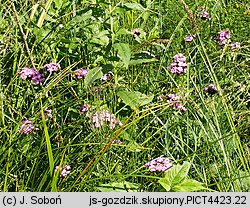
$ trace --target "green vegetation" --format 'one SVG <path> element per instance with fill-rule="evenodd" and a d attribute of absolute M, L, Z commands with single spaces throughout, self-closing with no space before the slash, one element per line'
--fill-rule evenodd
<path fill-rule="evenodd" d="M 7 191 L 192 191 L 250 191 L 250 92 L 250 38 L 249 34 L 250 16 L 250 5 L 248 0 L 178 0 L 72 0 L 20 1 L 0 0 L 0 171 L 0 191 Z M 144 164 L 161 156 L 169 159 L 173 166 L 168 168 L 166 172 L 150 170 Z M 193 35 L 190 42 L 183 40 L 187 35 Z M 208 16 L 201 17 L 201 12 L 208 12 Z M 43 66 L 52 62 L 56 64 Z"/>

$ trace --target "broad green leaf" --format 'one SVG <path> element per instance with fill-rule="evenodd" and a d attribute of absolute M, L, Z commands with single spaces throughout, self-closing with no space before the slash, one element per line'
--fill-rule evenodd
<path fill-rule="evenodd" d="M 76 23 L 80 23 L 92 17 L 92 10 L 91 10 L 87 11 L 87 12 L 80 15 L 75 16 L 70 22 L 71 25 L 75 25 Z"/>
<path fill-rule="evenodd" d="M 55 5 L 58 11 L 59 10 L 60 10 L 64 2 L 61 0 L 54 0 Z"/>
<path fill-rule="evenodd" d="M 124 6 L 132 10 L 136 10 L 143 11 L 146 9 L 140 4 L 136 3 L 125 3 Z"/>
<path fill-rule="evenodd" d="M 135 110 L 139 107 L 138 104 L 138 99 L 139 99 L 136 93 L 127 91 L 119 91 L 117 94 L 122 100 L 125 104 L 129 106 L 134 110 Z"/>
<path fill-rule="evenodd" d="M 135 92 L 138 97 L 138 105 L 141 106 L 146 105 L 152 101 L 154 97 L 154 95 L 153 94 L 149 96 L 141 93 L 139 92 Z"/>
<path fill-rule="evenodd" d="M 101 32 L 93 36 L 93 38 L 91 40 L 92 43 L 95 43 L 103 46 L 107 46 L 109 43 L 109 39 L 107 35 L 108 33 L 108 31 L 101 31 Z"/>
<path fill-rule="evenodd" d="M 171 190 L 173 191 L 180 192 L 189 192 L 198 191 L 204 189 L 204 188 L 201 183 L 195 180 L 191 179 L 186 179 L 184 180 L 180 183 L 177 185 L 173 186 Z"/>
<path fill-rule="evenodd" d="M 118 55 L 122 61 L 125 66 L 128 67 L 130 61 L 131 55 L 131 51 L 129 45 L 130 44 L 122 43 L 117 43 L 113 45 L 114 49 L 117 50 L 118 54 Z"/>
<path fill-rule="evenodd" d="M 171 184 L 171 186 L 173 186 L 180 183 L 187 177 L 189 169 L 190 169 L 190 163 L 186 161 L 184 161 L 182 165 L 179 164 L 175 165 L 166 173 L 165 178 L 169 180 Z"/>
<path fill-rule="evenodd" d="M 141 106 L 145 105 L 149 103 L 153 100 L 154 95 L 152 95 L 148 96 L 139 92 L 120 91 L 119 91 L 117 94 L 123 101 L 126 105 L 128 105 L 134 110 L 135 110 Z"/>
<path fill-rule="evenodd" d="M 131 35 L 131 32 L 124 28 L 121 28 L 117 31 L 116 35 Z"/>
<path fill-rule="evenodd" d="M 86 86 L 90 86 L 95 80 L 99 79 L 103 76 L 102 69 L 101 67 L 97 67 L 92 69 L 87 73 L 87 75 L 84 80 L 85 87 Z"/>
<path fill-rule="evenodd" d="M 163 189 L 164 187 L 166 191 L 170 191 L 171 187 L 171 184 L 168 178 L 163 178 L 158 181 L 163 187 Z"/>
<path fill-rule="evenodd" d="M 131 65 L 135 65 L 140 64 L 153 62 L 158 61 L 157 59 L 150 55 L 146 53 L 137 53 L 139 54 L 135 54 L 131 59 L 129 64 Z"/>

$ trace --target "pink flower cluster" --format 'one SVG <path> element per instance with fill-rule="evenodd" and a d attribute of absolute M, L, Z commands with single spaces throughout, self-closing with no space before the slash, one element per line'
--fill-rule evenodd
<path fill-rule="evenodd" d="M 72 168 L 68 165 L 64 167 L 64 169 L 61 168 L 63 167 L 57 166 L 55 168 L 55 172 L 60 171 L 61 171 L 60 177 L 63 178 L 64 178 L 70 173 L 71 169 Z"/>
<path fill-rule="evenodd" d="M 204 89 L 207 93 L 212 95 L 217 93 L 218 91 L 217 85 L 216 87 L 214 84 L 209 84 L 209 85 L 204 88 Z"/>
<path fill-rule="evenodd" d="M 29 68 L 25 67 L 27 68 L 23 68 L 17 73 L 21 76 L 22 80 L 24 80 L 28 79 L 32 81 L 35 85 L 37 85 L 41 83 L 45 80 L 44 75 L 45 74 L 42 74 L 35 69 L 33 68 Z M 44 67 L 46 69 L 50 72 L 58 71 L 60 69 L 60 65 L 52 62 L 53 63 L 47 64 L 45 64 Z"/>
<path fill-rule="evenodd" d="M 144 167 L 148 167 L 149 169 L 148 173 L 150 174 L 150 173 L 158 171 L 159 172 L 165 172 L 171 168 L 173 167 L 173 165 L 170 160 L 171 159 L 167 158 L 161 156 L 157 158 L 152 160 L 153 161 L 147 162 L 148 163 L 144 164 Z"/>
<path fill-rule="evenodd" d="M 60 64 L 52 62 L 48 64 L 46 64 L 45 63 L 44 68 L 51 73 L 54 72 L 58 71 L 61 67 L 60 68 Z"/>
<path fill-rule="evenodd" d="M 120 144 L 120 146 L 123 142 L 120 140 L 114 140 L 113 139 L 112 144 Z"/>
<path fill-rule="evenodd" d="M 219 32 L 217 36 L 217 40 L 219 45 L 225 45 L 228 39 L 230 39 L 231 35 L 230 36 L 230 31 L 229 30 L 226 30 Z"/>
<path fill-rule="evenodd" d="M 170 69 L 171 69 L 171 73 L 180 75 L 181 74 L 186 73 L 187 69 L 186 57 L 182 54 L 181 53 L 176 55 L 173 58 L 173 64 L 172 62 L 170 66 L 167 67 Z"/>
<path fill-rule="evenodd" d="M 230 44 L 230 49 L 233 50 L 238 49 L 242 46 L 241 45 L 239 42 L 235 42 L 235 43 Z"/>
<path fill-rule="evenodd" d="M 107 74 L 105 74 L 101 77 L 101 81 L 110 81 L 114 75 L 110 70 Z"/>
<path fill-rule="evenodd" d="M 180 110 L 184 112 L 188 111 L 187 110 L 184 106 L 179 103 L 181 99 L 181 97 L 180 97 L 175 94 L 169 94 L 167 97 L 167 102 L 170 104 L 175 103 L 171 106 L 175 109 L 176 109 Z"/>
<path fill-rule="evenodd" d="M 22 68 L 24 69 L 20 69 L 22 70 L 18 72 L 22 79 L 23 80 L 29 79 L 30 80 L 36 85 L 40 84 L 41 83 L 45 80 L 44 75 L 39 73 L 36 69 L 32 68 Z"/>
<path fill-rule="evenodd" d="M 195 35 L 187 35 L 186 37 L 185 35 L 184 41 L 187 42 L 192 42 L 195 37 Z"/>
<path fill-rule="evenodd" d="M 200 18 L 203 20 L 207 20 L 209 17 L 209 13 L 207 11 L 203 10 L 202 10 L 200 14 Z"/>
<path fill-rule="evenodd" d="M 44 116 L 46 121 L 51 118 L 52 118 L 52 110 L 48 108 L 45 108 L 44 111 Z M 39 116 L 41 119 L 42 117 L 41 112 Z"/>
<path fill-rule="evenodd" d="M 140 33 L 138 29 L 136 29 L 136 28 L 132 30 L 133 36 L 135 38 L 139 37 L 141 33 Z"/>
<path fill-rule="evenodd" d="M 84 114 L 88 111 L 89 107 L 89 105 L 88 104 L 84 104 L 80 109 L 82 116 Z"/>
<path fill-rule="evenodd" d="M 81 68 L 79 69 L 78 69 L 75 71 L 74 72 L 76 76 L 76 77 L 78 80 L 86 77 L 88 72 L 88 70 Z"/>
<path fill-rule="evenodd" d="M 90 117 L 89 123 L 91 123 L 93 128 L 100 128 L 104 125 L 105 121 L 110 128 L 110 129 L 114 129 L 117 123 L 118 124 L 121 126 L 122 126 L 122 123 L 118 120 L 116 118 L 114 114 L 110 114 L 110 112 L 106 110 L 107 111 L 102 111 L 96 112 L 90 116 L 89 114 L 89 119 Z"/>
<path fill-rule="evenodd" d="M 22 125 L 19 127 L 19 131 L 22 135 L 23 134 L 27 135 L 33 133 L 35 134 L 36 133 L 35 131 L 39 129 L 37 127 L 36 129 L 32 122 L 26 119 L 22 121 Z"/>

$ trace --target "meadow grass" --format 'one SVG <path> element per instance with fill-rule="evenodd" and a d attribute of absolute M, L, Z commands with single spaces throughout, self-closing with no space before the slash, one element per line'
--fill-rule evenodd
<path fill-rule="evenodd" d="M 166 191 L 158 181 L 172 171 L 148 173 L 148 168 L 143 165 L 156 157 L 163 156 L 169 158 L 175 168 L 180 164 L 189 164 L 187 179 L 199 182 L 203 188 L 193 190 L 214 191 L 250 191 L 250 170 L 249 166 L 250 152 L 250 95 L 249 91 L 250 40 L 249 30 L 250 18 L 250 5 L 248 1 L 228 0 L 161 0 L 130 0 L 90 0 L 86 1 L 74 0 L 21 1 L 0 0 L 0 174 L 0 191 Z M 170 66 L 176 54 L 182 54 L 186 57 L 187 71 L 179 75 L 171 72 Z M 29 76 L 24 81 L 20 76 L 23 68 L 32 68 L 44 75 L 44 80 L 35 85 Z M 111 121 L 106 122 L 99 128 L 95 128 L 94 116 L 100 116 L 104 111 L 110 116 L 115 117 L 115 128 L 109 126 Z M 61 64 L 59 71 L 49 72 L 43 66 L 52 62 Z M 226 30 L 230 31 L 230 36 L 223 44 L 219 44 L 218 33 Z M 25 134 L 21 129 L 25 119 L 30 121 L 29 127 L 34 129 Z M 211 95 L 204 88 L 210 84 L 216 85 L 216 92 Z M 86 69 L 88 73 L 77 80 L 76 69 Z M 60 172 L 67 165 L 72 168 L 64 177 Z M 194 34 L 194 39 L 190 42 L 184 42 L 185 36 Z M 179 100 L 169 101 L 169 94 L 179 95 Z M 201 19 L 200 14 L 203 10 L 208 12 L 209 18 Z M 240 42 L 240 48 L 233 49 L 231 43 Z M 102 76 L 108 73 L 110 80 L 103 80 Z M 87 104 L 88 109 L 81 113 L 81 107 Z M 50 118 L 45 111 L 49 109 L 53 111 Z M 185 110 L 176 108 L 180 103 Z M 137 35 L 131 30 L 138 29 Z M 55 171 L 57 165 L 60 171 Z"/>

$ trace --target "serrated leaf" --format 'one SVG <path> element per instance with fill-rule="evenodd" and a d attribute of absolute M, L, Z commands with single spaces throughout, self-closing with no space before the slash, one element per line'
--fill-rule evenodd
<path fill-rule="evenodd" d="M 178 164 L 174 166 L 166 173 L 165 178 L 169 180 L 171 184 L 172 188 L 175 185 L 180 183 L 187 177 L 189 169 L 190 169 L 190 163 L 186 161 L 184 161 L 182 165 Z"/>
<path fill-rule="evenodd" d="M 128 67 L 130 61 L 131 55 L 131 51 L 129 45 L 130 44 L 122 43 L 117 43 L 113 45 L 114 49 L 117 50 L 118 54 L 118 55 L 122 61 L 125 66 Z"/>
<path fill-rule="evenodd" d="M 84 80 L 85 87 L 86 86 L 90 86 L 95 80 L 99 79 L 103 76 L 102 69 L 101 67 L 98 67 L 91 69 L 87 74 Z"/>
<path fill-rule="evenodd" d="M 170 191 L 171 187 L 171 183 L 170 182 L 167 178 L 163 178 L 158 181 L 163 187 L 166 191 Z"/>
<path fill-rule="evenodd" d="M 141 106 L 145 105 L 149 103 L 153 100 L 154 95 L 152 95 L 148 96 L 139 92 L 120 91 L 119 91 L 117 94 L 122 100 L 125 104 L 129 106 L 134 110 L 135 110 Z"/>
<path fill-rule="evenodd" d="M 198 191 L 204 189 L 204 188 L 201 183 L 195 180 L 191 179 L 186 179 L 184 180 L 180 183 L 177 185 L 173 186 L 171 190 L 173 191 L 180 192 L 189 192 Z"/>
<path fill-rule="evenodd" d="M 136 10 L 143 11 L 146 9 L 140 4 L 136 3 L 125 3 L 124 6 L 132 10 Z"/>

